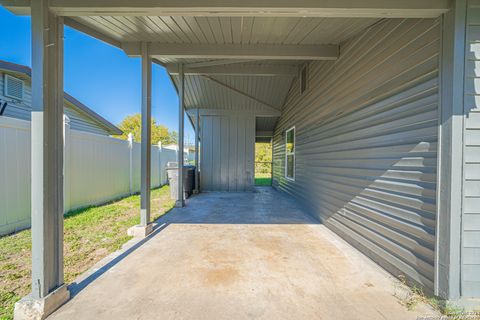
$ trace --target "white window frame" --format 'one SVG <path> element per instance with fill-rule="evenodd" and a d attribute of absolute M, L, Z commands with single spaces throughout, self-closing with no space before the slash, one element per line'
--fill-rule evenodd
<path fill-rule="evenodd" d="M 296 131 L 295 126 L 293 126 L 285 131 L 285 170 L 284 175 L 285 179 L 292 181 L 295 181 L 295 177 L 296 157 Z M 293 152 L 289 153 L 287 151 L 287 143 L 288 133 L 293 130 L 294 137 L 293 142 L 294 149 L 293 147 Z M 289 155 L 293 155 L 293 177 L 288 177 L 287 172 L 288 172 L 287 159 Z"/>

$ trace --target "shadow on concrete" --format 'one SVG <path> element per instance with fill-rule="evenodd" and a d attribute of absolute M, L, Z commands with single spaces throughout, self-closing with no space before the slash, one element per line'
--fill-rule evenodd
<path fill-rule="evenodd" d="M 157 222 L 161 224 L 165 223 L 170 224 L 211 224 L 317 224 L 322 223 L 310 215 L 297 201 L 287 194 L 278 191 L 271 187 L 256 187 L 254 192 L 208 192 L 193 196 L 187 200 L 185 208 L 175 208 L 168 214 L 161 217 Z"/>
<path fill-rule="evenodd" d="M 129 246 L 128 243 L 120 250 L 111 254 L 104 259 L 100 261 L 97 265 L 102 265 L 98 268 L 95 268 L 95 266 L 84 274 L 82 277 L 75 282 L 71 283 L 68 287 L 70 294 L 70 298 L 74 297 L 89 285 L 121 261 L 159 233 L 166 228 L 169 224 L 163 224 L 161 225 L 157 224 L 157 225 L 151 234 L 145 238 L 135 243 L 135 239 L 133 244 Z"/>

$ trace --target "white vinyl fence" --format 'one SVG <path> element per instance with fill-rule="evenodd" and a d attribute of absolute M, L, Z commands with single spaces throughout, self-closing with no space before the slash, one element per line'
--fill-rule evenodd
<path fill-rule="evenodd" d="M 99 204 L 140 191 L 140 144 L 105 136 L 70 129 L 67 123 L 65 127 L 64 180 L 64 196 L 65 212 L 82 207 Z M 0 116 L 0 235 L 7 234 L 30 226 L 30 192 L 31 164 L 30 153 L 30 122 L 7 117 Z M 152 173 L 151 184 L 153 188 L 166 184 L 167 180 L 166 171 L 167 162 L 176 161 L 176 151 L 152 145 Z"/>

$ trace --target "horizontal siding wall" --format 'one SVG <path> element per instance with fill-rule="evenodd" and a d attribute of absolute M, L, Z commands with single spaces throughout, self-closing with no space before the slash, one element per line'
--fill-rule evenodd
<path fill-rule="evenodd" d="M 65 190 L 64 199 L 65 211 L 102 203 L 133 193 L 140 192 L 140 143 L 133 143 L 131 150 L 128 141 L 121 140 L 105 136 L 71 129 L 67 127 L 65 131 L 65 154 L 64 161 L 65 167 L 64 186 Z M 0 235 L 7 234 L 30 226 L 30 213 L 31 209 L 30 198 L 31 160 L 30 154 L 31 140 L 30 121 L 22 120 L 0 116 L 0 191 Z M 176 151 L 152 146 L 152 187 L 157 187 L 167 183 L 166 170 L 167 161 L 176 161 Z M 130 186 L 130 173 L 132 177 L 132 186 Z M 132 155 L 132 163 L 130 163 L 130 151 Z"/>
<path fill-rule="evenodd" d="M 99 134 L 108 136 L 110 134 L 106 128 L 95 121 L 91 118 L 86 116 L 80 112 L 74 109 L 73 106 L 66 102 L 64 113 L 69 117 L 70 123 L 70 127 L 75 130 L 78 130 L 91 133 Z"/>
<path fill-rule="evenodd" d="M 0 100 L 8 103 L 8 104 L 4 111 L 3 115 L 19 119 L 26 120 L 30 120 L 31 118 L 30 114 L 31 110 L 31 85 L 29 81 L 22 79 L 24 82 L 24 97 L 23 101 L 19 101 L 11 98 L 4 95 L 5 91 L 5 73 L 0 72 Z M 10 74 L 8 75 L 15 76 L 15 74 Z"/>
<path fill-rule="evenodd" d="M 333 62 L 315 62 L 308 65 L 307 91 L 300 95 L 298 78 L 294 81 L 274 134 L 274 186 L 296 197 L 325 224 L 395 275 L 403 275 L 429 289 L 433 289 L 436 206 L 437 137 L 438 127 L 438 75 L 440 36 L 439 21 L 430 19 L 387 19 L 378 23 L 341 45 L 340 58 Z M 285 148 L 285 129 L 296 126 L 296 180 L 292 182 L 284 178 Z"/>
<path fill-rule="evenodd" d="M 464 110 L 465 117 L 464 166 L 463 219 L 462 276 L 462 296 L 467 297 L 480 297 L 480 1 L 469 1 L 467 20 L 466 68 Z"/>

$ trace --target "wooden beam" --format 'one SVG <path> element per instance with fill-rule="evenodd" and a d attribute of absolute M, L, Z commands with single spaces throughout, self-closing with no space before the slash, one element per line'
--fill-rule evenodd
<path fill-rule="evenodd" d="M 232 59 L 216 59 L 218 60 L 213 60 L 197 62 L 193 63 L 185 64 L 186 69 L 187 68 L 198 68 L 211 66 L 230 65 L 230 64 L 243 63 L 250 62 L 256 60 L 250 60 L 240 59 L 236 60 Z"/>
<path fill-rule="evenodd" d="M 172 58 L 176 58 L 235 59 L 272 60 L 336 60 L 339 55 L 339 45 L 273 45 L 263 44 L 247 45 L 225 44 L 181 44 L 159 43 L 151 43 L 151 55 L 157 58 L 167 57 Z M 141 52 L 139 42 L 124 42 L 121 46 L 128 56 L 140 56 Z"/>
<path fill-rule="evenodd" d="M 256 136 L 259 137 L 273 137 L 273 131 L 256 131 Z"/>
<path fill-rule="evenodd" d="M 113 46 L 121 48 L 121 42 L 108 36 L 101 32 L 85 25 L 77 21 L 72 18 L 67 17 L 63 19 L 66 26 L 67 25 L 79 31 Z"/>
<path fill-rule="evenodd" d="M 211 116 L 216 115 L 214 116 L 233 115 L 233 114 L 240 115 L 250 115 L 254 114 L 257 117 L 279 117 L 281 112 L 279 110 L 273 111 L 262 106 L 262 109 L 259 108 L 254 110 L 250 110 L 226 109 L 219 106 L 208 106 L 194 106 L 186 109 L 186 113 L 191 117 L 195 117 L 196 110 L 198 109 L 200 113 L 200 117 L 207 116 Z"/>
<path fill-rule="evenodd" d="M 56 14 L 66 16 L 99 16 L 104 15 L 115 16 L 139 16 L 146 15 L 169 16 L 225 16 L 286 17 L 363 17 L 386 18 L 436 18 L 450 9 L 450 0 L 401 0 L 397 1 L 387 0 L 300 0 L 293 1 L 289 0 L 225 0 L 221 1 L 203 0 L 138 0 L 134 1 L 128 0 L 50 0 L 50 6 Z M 2 2 L 7 8 L 21 12 L 29 6 L 30 0 L 3 0 Z"/>
<path fill-rule="evenodd" d="M 185 68 L 184 75 L 222 75 L 245 76 L 294 76 L 298 74 L 298 67 L 293 65 L 268 64 L 260 65 L 240 65 L 213 66 L 209 67 Z M 165 66 L 168 72 L 173 75 L 178 75 L 178 68 L 176 64 L 167 64 Z"/>

